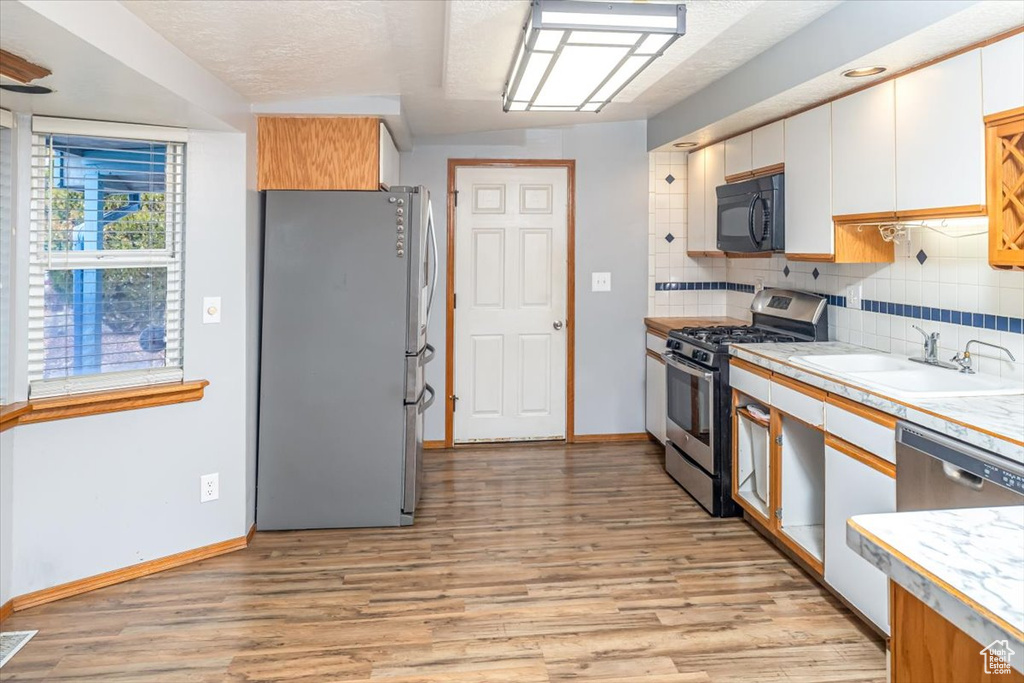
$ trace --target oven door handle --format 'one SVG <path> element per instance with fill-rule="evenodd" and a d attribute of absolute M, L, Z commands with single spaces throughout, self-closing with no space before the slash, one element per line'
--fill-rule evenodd
<path fill-rule="evenodd" d="M 667 364 L 688 374 L 700 377 L 709 382 L 713 382 L 713 373 L 691 365 L 682 363 L 666 352 L 661 355 Z"/>

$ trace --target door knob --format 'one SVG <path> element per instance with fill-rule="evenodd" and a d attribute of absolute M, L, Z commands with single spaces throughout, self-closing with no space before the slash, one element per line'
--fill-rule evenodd
<path fill-rule="evenodd" d="M 553 327 L 557 332 L 557 330 L 561 330 L 563 326 L 563 322 L 559 320 L 553 323 Z"/>

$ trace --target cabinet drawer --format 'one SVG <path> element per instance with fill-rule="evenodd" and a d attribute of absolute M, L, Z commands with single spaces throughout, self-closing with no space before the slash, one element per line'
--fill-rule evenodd
<path fill-rule="evenodd" d="M 853 402 L 830 395 L 825 405 L 825 427 L 827 432 L 861 448 L 869 453 L 895 464 L 895 418 Z"/>
<path fill-rule="evenodd" d="M 770 373 L 748 363 L 735 359 L 730 361 L 730 386 L 743 393 L 758 399 L 766 405 L 771 405 L 771 384 Z"/>
<path fill-rule="evenodd" d="M 646 335 L 646 345 L 647 349 L 660 355 L 665 350 L 666 340 L 660 336 L 647 332 Z"/>
<path fill-rule="evenodd" d="M 776 376 L 771 381 L 771 393 L 772 405 L 776 407 L 781 411 L 813 426 L 820 427 L 824 425 L 824 406 L 825 392 L 812 387 L 806 387 L 796 382 Z"/>

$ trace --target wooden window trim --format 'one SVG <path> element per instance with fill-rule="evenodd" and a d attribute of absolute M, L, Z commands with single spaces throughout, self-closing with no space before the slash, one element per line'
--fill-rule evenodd
<path fill-rule="evenodd" d="M 208 380 L 195 380 L 186 382 L 159 384 L 141 387 L 86 393 L 68 396 L 27 401 L 0 407 L 0 432 L 20 425 L 153 407 L 202 400 Z"/>

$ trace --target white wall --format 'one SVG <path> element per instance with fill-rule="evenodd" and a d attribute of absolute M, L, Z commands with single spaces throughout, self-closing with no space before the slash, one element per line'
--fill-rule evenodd
<path fill-rule="evenodd" d="M 8 595 L 18 595 L 243 535 L 247 532 L 247 398 L 250 391 L 246 357 L 247 305 L 246 141 L 244 134 L 191 131 L 187 149 L 185 279 L 185 378 L 210 380 L 203 401 L 15 427 L 4 435 L 5 458 L 13 455 L 11 472 L 0 470 L 11 490 L 10 541 L 0 540 L 13 556 Z M 212 471 L 220 473 L 220 500 L 199 504 L 199 477 Z M 202 325 L 202 297 L 222 296 L 222 324 Z"/>
<path fill-rule="evenodd" d="M 444 393 L 445 337 L 446 208 L 447 166 L 448 158 L 575 158 L 577 183 L 576 210 L 576 360 L 575 429 L 577 434 L 642 432 L 645 428 L 643 411 L 645 286 L 647 186 L 646 124 L 642 121 L 604 124 L 591 124 L 555 129 L 532 129 L 467 135 L 419 141 L 411 151 L 401 154 L 401 183 L 427 186 L 433 198 L 435 221 L 439 232 L 440 274 L 436 313 L 427 334 L 438 350 L 438 357 L 427 369 L 427 382 Z M 444 408 L 439 400 L 426 416 L 426 439 L 444 439 Z M 612 293 L 590 293 L 591 271 L 611 271 L 613 288 Z"/>

